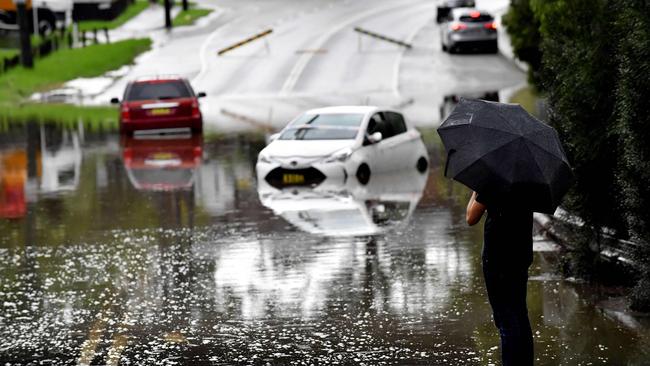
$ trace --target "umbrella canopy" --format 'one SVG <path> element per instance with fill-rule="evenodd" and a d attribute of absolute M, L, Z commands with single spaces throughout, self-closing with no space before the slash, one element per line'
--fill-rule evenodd
<path fill-rule="evenodd" d="M 533 211 L 548 213 L 553 213 L 570 187 L 573 177 L 572 172 L 556 131 L 551 127 L 532 116 L 519 105 L 490 102 L 480 100 L 462 99 L 451 114 L 438 129 L 447 153 L 447 164 L 444 175 L 464 184 L 484 197 L 499 199 L 506 197 L 513 199 Z"/>

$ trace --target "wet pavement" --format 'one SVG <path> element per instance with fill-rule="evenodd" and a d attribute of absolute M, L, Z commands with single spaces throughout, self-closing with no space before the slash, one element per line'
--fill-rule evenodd
<path fill-rule="evenodd" d="M 464 205 L 469 192 L 441 176 L 442 155 L 433 130 L 422 130 L 431 155 L 431 170 L 423 175 L 414 170 L 373 177 L 368 187 L 355 184 L 278 192 L 257 183 L 254 165 L 265 138 L 262 134 L 126 139 L 111 132 L 32 125 L 8 125 L 0 132 L 0 307 L 0 358 L 2 364 L 213 365 L 325 365 L 499 365 L 498 334 L 492 324 L 480 268 L 481 229 L 464 225 Z M 529 304 L 539 365 L 648 365 L 650 361 L 650 325 L 647 319 L 627 317 L 613 306 L 600 306 L 605 299 L 615 303 L 620 292 L 563 280 L 554 274 L 558 257 L 551 244 L 539 239 L 529 287 Z M 351 227 L 360 228 L 346 236 L 340 234 Z"/>

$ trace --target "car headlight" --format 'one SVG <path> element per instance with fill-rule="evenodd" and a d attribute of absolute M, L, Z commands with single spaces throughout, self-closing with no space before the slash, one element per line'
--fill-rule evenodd
<path fill-rule="evenodd" d="M 272 163 L 272 159 L 268 155 L 260 153 L 258 156 L 258 162 L 265 163 Z"/>
<path fill-rule="evenodd" d="M 347 161 L 350 157 L 354 151 L 350 148 L 346 148 L 336 152 L 324 159 L 325 164 L 326 163 L 339 162 L 343 162 Z"/>

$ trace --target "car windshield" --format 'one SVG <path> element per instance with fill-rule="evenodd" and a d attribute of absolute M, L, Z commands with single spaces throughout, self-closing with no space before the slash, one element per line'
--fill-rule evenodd
<path fill-rule="evenodd" d="M 131 86 L 125 99 L 128 101 L 149 100 L 154 100 L 171 99 L 192 97 L 192 94 L 185 82 L 178 80 L 170 81 L 150 83 L 136 83 Z"/>
<path fill-rule="evenodd" d="M 292 122 L 279 138 L 281 140 L 343 140 L 356 138 L 363 118 L 363 114 L 305 114 Z"/>
<path fill-rule="evenodd" d="M 474 6 L 474 2 L 473 1 L 463 0 L 449 0 L 446 2 L 446 6 L 453 7 L 473 6 Z"/>

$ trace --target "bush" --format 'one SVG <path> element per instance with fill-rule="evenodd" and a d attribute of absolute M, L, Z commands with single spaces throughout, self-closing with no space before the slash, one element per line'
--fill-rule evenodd
<path fill-rule="evenodd" d="M 540 20 L 541 47 L 543 55 L 540 79 L 549 101 L 551 123 L 558 131 L 565 145 L 576 176 L 576 182 L 566 202 L 566 208 L 583 218 L 589 226 L 612 228 L 625 237 L 625 223 L 622 217 L 622 209 L 617 191 L 617 180 L 614 173 L 618 164 L 618 139 L 614 114 L 615 108 L 613 96 L 617 78 L 612 70 L 616 70 L 614 35 L 610 27 L 614 13 L 610 3 L 605 0 L 533 0 L 532 7 Z"/>
<path fill-rule="evenodd" d="M 530 64 L 535 73 L 532 79 L 538 88 L 546 93 L 550 108 L 550 122 L 558 130 L 574 168 L 576 183 L 566 199 L 564 207 L 585 220 L 587 227 L 613 229 L 619 238 L 629 238 L 641 244 L 634 255 L 641 267 L 640 276 L 632 297 L 633 307 L 650 312 L 650 167 L 650 104 L 645 100 L 650 93 L 650 23 L 650 5 L 645 0 L 512 0 L 512 6 L 506 18 L 516 55 Z M 587 246 L 585 239 L 580 245 Z"/>
<path fill-rule="evenodd" d="M 530 6 L 530 0 L 512 0 L 510 8 L 503 18 L 503 22 L 510 37 L 515 56 L 520 60 L 529 64 L 529 81 L 534 84 L 539 84 L 539 71 L 541 67 L 542 57 L 542 53 L 540 49 L 541 36 L 539 32 L 540 21 L 536 18 Z"/>
<path fill-rule="evenodd" d="M 619 0 L 616 24 L 620 38 L 617 50 L 618 81 L 615 95 L 616 105 L 617 128 L 620 138 L 621 152 L 617 176 L 623 205 L 625 209 L 624 216 L 630 235 L 634 241 L 642 243 L 636 254 L 636 259 L 643 267 L 641 278 L 633 294 L 633 306 L 640 310 L 650 310 L 650 251 L 648 247 L 650 240 L 650 154 L 650 105 L 647 101 L 647 97 L 650 93 L 650 35 L 650 22 L 648 18 L 650 7 L 649 2 L 634 0 Z"/>

